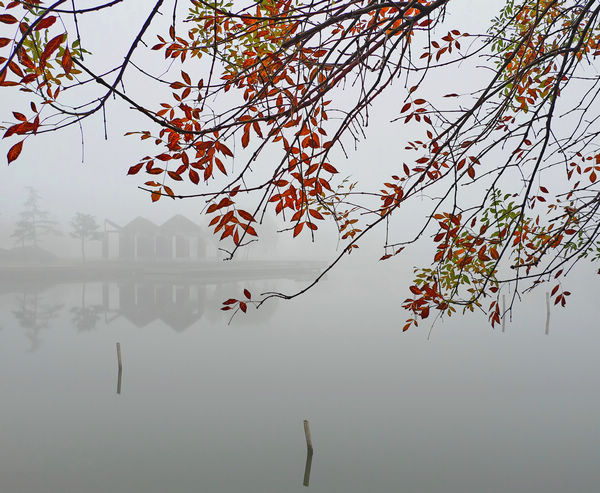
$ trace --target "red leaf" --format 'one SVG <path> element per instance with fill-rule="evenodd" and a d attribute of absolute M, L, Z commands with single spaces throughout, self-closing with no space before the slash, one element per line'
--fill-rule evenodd
<path fill-rule="evenodd" d="M 239 304 L 241 310 L 242 310 L 245 314 L 247 310 L 247 306 L 245 302 L 241 302 L 241 300 Z"/>
<path fill-rule="evenodd" d="M 133 166 L 129 168 L 128 173 L 128 175 L 132 175 L 138 173 L 142 167 L 143 165 L 143 163 L 139 163 L 139 164 Z"/>
<path fill-rule="evenodd" d="M 60 34 L 49 41 L 46 46 L 40 58 L 40 62 L 43 66 L 48 59 L 52 54 L 62 43 L 65 37 L 65 34 Z"/>
<path fill-rule="evenodd" d="M 249 143 L 249 132 L 244 132 L 243 136 L 242 137 L 242 144 L 243 148 L 247 147 Z"/>
<path fill-rule="evenodd" d="M 298 235 L 299 235 L 303 228 L 304 224 L 303 222 L 299 223 L 294 227 L 294 229 L 293 237 L 295 237 Z"/>
<path fill-rule="evenodd" d="M 197 185 L 199 182 L 199 176 L 197 172 L 195 170 L 191 169 L 190 169 L 189 173 L 189 177 L 192 182 Z"/>
<path fill-rule="evenodd" d="M 0 23 L 11 24 L 17 23 L 18 21 L 15 17 L 9 14 L 4 14 L 0 15 Z"/>
<path fill-rule="evenodd" d="M 244 289 L 244 295 L 247 297 L 245 298 L 251 299 L 251 294 L 248 289 Z"/>
<path fill-rule="evenodd" d="M 240 217 L 246 221 L 251 222 L 255 221 L 253 215 L 244 210 L 240 209 L 237 211 Z"/>
<path fill-rule="evenodd" d="M 338 173 L 337 169 L 330 164 L 328 163 L 323 163 L 322 168 L 327 171 L 333 174 L 334 174 Z"/>
<path fill-rule="evenodd" d="M 225 175 L 227 175 L 227 172 L 225 167 L 223 163 L 220 159 L 215 157 L 215 163 L 221 172 Z"/>
<path fill-rule="evenodd" d="M 51 16 L 43 19 L 37 24 L 34 30 L 37 31 L 44 29 L 49 27 L 55 23 L 57 18 L 55 16 Z"/>
<path fill-rule="evenodd" d="M 70 52 L 68 48 L 66 48 L 61 61 L 61 64 L 63 68 L 67 74 L 71 72 L 73 64 L 72 59 Z"/>
<path fill-rule="evenodd" d="M 22 150 L 23 145 L 23 141 L 21 141 L 12 146 L 7 155 L 8 160 L 8 164 L 9 164 L 18 158 Z"/>
<path fill-rule="evenodd" d="M 318 219 L 324 219 L 324 218 L 321 213 L 320 214 L 317 210 L 309 209 L 309 214 L 315 218 Z"/>
<path fill-rule="evenodd" d="M 9 65 L 10 70 L 18 76 L 21 77 L 25 76 L 24 75 L 22 71 L 18 65 L 15 62 L 11 61 L 10 60 Z"/>
<path fill-rule="evenodd" d="M 8 38 L 0 38 L 0 48 L 9 45 L 12 40 Z"/>

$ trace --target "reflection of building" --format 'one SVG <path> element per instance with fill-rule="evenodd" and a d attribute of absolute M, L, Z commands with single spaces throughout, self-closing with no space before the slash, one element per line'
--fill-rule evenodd
<path fill-rule="evenodd" d="M 176 215 L 160 226 L 142 217 L 138 217 L 122 227 L 110 221 L 105 221 L 105 232 L 103 242 L 103 258 L 133 261 L 156 261 L 200 259 L 206 257 L 206 244 L 202 230 L 198 225 L 181 215 Z"/>
<path fill-rule="evenodd" d="M 185 330 L 201 318 L 204 310 L 206 292 L 205 287 L 195 284 L 176 284 L 168 280 L 163 283 L 149 283 L 129 282 L 109 285 L 105 284 L 103 288 L 103 303 L 105 310 L 123 316 L 137 327 L 143 327 L 156 320 L 161 320 L 167 325 L 178 332 Z M 116 287 L 116 294 L 110 287 Z"/>

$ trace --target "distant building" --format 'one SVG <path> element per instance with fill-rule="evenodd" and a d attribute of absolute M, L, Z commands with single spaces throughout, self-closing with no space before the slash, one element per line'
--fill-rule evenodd
<path fill-rule="evenodd" d="M 198 225 L 181 215 L 176 215 L 160 226 L 142 217 L 137 217 L 123 227 L 109 220 L 105 220 L 105 231 L 103 241 L 103 258 L 112 260 L 135 261 L 157 261 L 190 260 L 202 259 L 206 257 L 206 241 L 202 230 Z"/>

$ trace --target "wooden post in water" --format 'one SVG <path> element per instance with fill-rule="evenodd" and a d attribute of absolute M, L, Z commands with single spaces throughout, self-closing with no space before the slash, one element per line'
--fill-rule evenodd
<path fill-rule="evenodd" d="M 122 371 L 122 366 L 121 349 L 120 344 L 118 341 L 116 344 L 118 363 L 118 367 L 119 371 Z"/>
<path fill-rule="evenodd" d="M 550 312 L 550 296 L 549 292 L 546 292 L 546 318 L 545 335 L 549 335 Z"/>
<path fill-rule="evenodd" d="M 309 422 L 308 420 L 304 420 L 304 427 L 305 435 L 307 446 L 307 451 L 312 454 L 313 450 L 312 438 L 311 436 Z"/>
<path fill-rule="evenodd" d="M 502 296 L 502 314 L 503 312 L 502 321 L 502 331 L 504 334 L 505 330 L 505 326 L 506 308 L 506 298 L 504 294 Z"/>
<path fill-rule="evenodd" d="M 118 375 L 117 390 L 117 394 L 121 394 L 122 369 L 121 347 L 119 342 L 117 342 L 116 345 L 117 352 L 118 366 Z"/>
<path fill-rule="evenodd" d="M 309 487 L 311 469 L 313 453 L 311 449 L 310 451 L 307 451 L 307 452 L 304 475 L 303 482 L 303 486 L 308 487 Z"/>
<path fill-rule="evenodd" d="M 310 475 L 312 462 L 313 452 L 313 447 L 309 424 L 308 420 L 304 420 L 304 428 L 307 447 L 307 453 L 305 467 L 303 482 L 303 486 L 309 487 Z"/>

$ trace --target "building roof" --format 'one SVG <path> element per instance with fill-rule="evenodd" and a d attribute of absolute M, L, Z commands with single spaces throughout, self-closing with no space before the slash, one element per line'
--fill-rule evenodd
<path fill-rule="evenodd" d="M 160 230 L 162 233 L 171 234 L 183 233 L 194 234 L 198 234 L 202 232 L 202 229 L 195 223 L 186 217 L 178 213 L 160 226 Z"/>
<path fill-rule="evenodd" d="M 154 223 L 145 218 L 139 216 L 134 219 L 124 226 L 123 226 L 122 230 L 126 232 L 139 233 L 155 233 L 159 227 Z"/>

